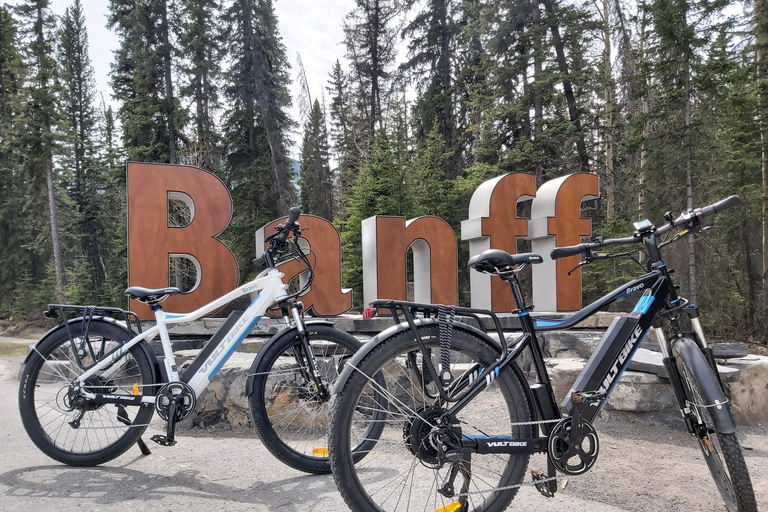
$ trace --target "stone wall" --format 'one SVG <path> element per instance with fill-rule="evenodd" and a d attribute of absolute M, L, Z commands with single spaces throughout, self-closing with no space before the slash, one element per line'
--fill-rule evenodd
<path fill-rule="evenodd" d="M 237 352 L 228 362 L 198 399 L 197 409 L 179 426 L 206 426 L 223 422 L 236 426 L 245 426 L 249 424 L 248 398 L 245 394 L 246 377 L 255 354 Z M 768 422 L 768 356 L 751 355 L 741 358 L 727 359 L 727 371 L 721 374 L 731 397 L 733 414 L 738 424 L 751 425 Z M 677 403 L 668 379 L 655 373 L 629 369 L 624 372 L 605 406 L 606 411 L 614 410 L 641 413 L 677 413 Z M 570 333 L 549 333 L 544 336 L 543 343 L 548 369 L 558 402 L 563 400 L 599 340 L 600 331 Z M 654 340 L 648 340 L 643 346 L 653 346 Z"/>

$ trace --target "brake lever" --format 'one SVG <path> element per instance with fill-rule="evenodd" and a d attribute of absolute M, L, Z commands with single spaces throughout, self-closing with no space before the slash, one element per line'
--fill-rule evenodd
<path fill-rule="evenodd" d="M 586 261 L 587 260 L 583 261 L 578 264 L 570 270 L 568 271 L 568 275 L 571 275 L 574 271 L 590 262 Z"/>

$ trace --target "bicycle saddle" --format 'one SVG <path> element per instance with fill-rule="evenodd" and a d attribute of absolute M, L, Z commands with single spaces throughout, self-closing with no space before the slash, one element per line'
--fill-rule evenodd
<path fill-rule="evenodd" d="M 164 297 L 164 296 L 177 295 L 182 293 L 180 289 L 175 287 L 171 287 L 156 289 L 151 289 L 135 286 L 134 287 L 130 287 L 125 290 L 124 294 L 130 298 L 142 302 L 148 302 L 157 301 Z"/>
<path fill-rule="evenodd" d="M 534 253 L 523 253 L 512 255 L 505 251 L 497 249 L 490 249 L 472 257 L 468 262 L 468 266 L 480 272 L 495 274 L 502 274 L 513 270 L 514 266 L 525 263 L 529 263 L 534 264 L 543 262 L 542 256 Z"/>

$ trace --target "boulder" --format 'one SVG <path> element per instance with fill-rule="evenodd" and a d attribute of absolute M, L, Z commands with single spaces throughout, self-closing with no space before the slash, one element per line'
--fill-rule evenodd
<path fill-rule="evenodd" d="M 637 412 L 663 412 L 677 408 L 677 402 L 669 380 L 652 374 L 626 370 L 605 405 L 606 410 L 613 410 Z"/>
<path fill-rule="evenodd" d="M 555 395 L 558 404 L 560 404 L 570 390 L 579 374 L 583 370 L 586 360 L 575 358 L 557 358 L 546 361 L 548 371 Z"/>
<path fill-rule="evenodd" d="M 748 425 L 755 425 L 768 422 L 768 356 L 751 355 L 747 357 L 729 360 L 729 365 L 741 370 L 738 380 L 728 384 L 734 418 L 737 424 Z"/>

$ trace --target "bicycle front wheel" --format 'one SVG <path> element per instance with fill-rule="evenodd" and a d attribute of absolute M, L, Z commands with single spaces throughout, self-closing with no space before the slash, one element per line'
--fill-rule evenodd
<path fill-rule="evenodd" d="M 132 405 L 114 404 L 99 404 L 84 397 L 73 384 L 75 378 L 131 338 L 123 328 L 105 321 L 93 320 L 90 325 L 88 340 L 81 336 L 76 336 L 71 340 L 66 328 L 62 328 L 36 347 L 23 368 L 19 396 L 19 406 L 21 419 L 27 433 L 36 446 L 48 456 L 60 462 L 75 466 L 94 466 L 114 459 L 130 448 L 147 428 L 154 412 L 153 404 Z M 83 389 L 91 393 L 104 393 L 135 396 L 154 393 L 153 372 L 148 358 L 141 345 L 136 345 L 115 362 L 86 380 Z M 69 332 L 82 333 L 81 322 L 69 323 Z"/>
<path fill-rule="evenodd" d="M 336 484 L 349 507 L 356 511 L 461 510 L 502 511 L 509 505 L 524 477 L 529 458 L 529 454 L 479 454 L 466 447 L 477 438 L 499 437 L 503 439 L 531 438 L 531 426 L 531 414 L 522 383 L 511 369 L 504 371 L 462 409 L 449 425 L 440 421 L 447 406 L 436 396 L 436 383 L 425 377 L 424 357 L 429 357 L 438 369 L 441 358 L 437 325 L 419 326 L 421 337 L 428 349 L 425 356 L 410 331 L 401 332 L 382 342 L 361 361 L 334 402 L 330 437 L 331 463 Z M 465 331 L 454 330 L 449 354 L 450 370 L 456 387 L 463 387 L 498 358 L 500 352 L 488 342 Z M 366 456 L 357 461 L 351 448 L 369 442 Z M 372 440 L 369 436 L 371 422 L 378 423 L 381 430 Z"/>
<path fill-rule="evenodd" d="M 330 473 L 328 451 L 328 416 L 330 396 L 319 393 L 310 372 L 298 332 L 294 329 L 265 348 L 256 367 L 250 401 L 252 419 L 265 446 L 276 458 L 295 469 L 314 474 Z M 312 353 L 321 377 L 329 392 L 349 358 L 361 347 L 361 343 L 349 334 L 326 325 L 311 325 L 307 326 Z"/>
<path fill-rule="evenodd" d="M 686 396 L 686 406 L 690 411 L 694 424 L 695 433 L 705 460 L 728 511 L 733 512 L 748 512 L 757 511 L 756 501 L 749 474 L 736 434 L 721 432 L 709 411 L 714 407 L 719 408 L 719 414 L 725 414 L 731 418 L 730 404 L 721 392 L 719 383 L 707 360 L 694 341 L 687 338 L 682 338 L 675 341 L 672 347 Z M 713 400 L 710 396 L 713 389 L 719 392 L 720 399 Z"/>

